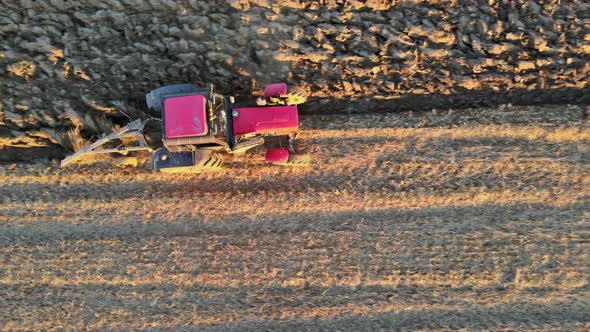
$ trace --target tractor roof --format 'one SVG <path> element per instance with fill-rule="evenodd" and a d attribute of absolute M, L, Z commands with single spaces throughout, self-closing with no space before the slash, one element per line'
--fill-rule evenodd
<path fill-rule="evenodd" d="M 164 99 L 164 110 L 165 132 L 165 136 L 169 138 L 174 138 L 205 135 L 208 131 L 206 117 L 206 100 L 205 96 L 198 94 L 185 96 L 171 97 Z"/>

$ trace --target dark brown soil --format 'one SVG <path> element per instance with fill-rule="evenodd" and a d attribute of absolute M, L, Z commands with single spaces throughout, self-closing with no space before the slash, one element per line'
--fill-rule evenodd
<path fill-rule="evenodd" d="M 74 1 L 52 0 L 2 0 L 0 10 L 0 150 L 5 159 L 27 159 L 28 152 L 13 153 L 8 148 L 52 147 L 60 143 L 59 134 L 78 125 L 87 138 L 99 132 L 87 118 L 118 123 L 125 121 L 120 111 L 136 115 L 144 111 L 144 93 L 161 85 L 185 82 L 213 82 L 221 92 L 244 96 L 260 90 L 264 84 L 283 80 L 310 95 L 309 112 L 369 111 L 472 107 L 508 103 L 519 104 L 560 103 L 579 104 L 588 102 L 590 36 L 584 28 L 590 8 L 586 1 L 398 1 L 391 3 L 383 1 L 282 1 L 277 5 L 265 0 L 214 1 L 128 0 Z"/>

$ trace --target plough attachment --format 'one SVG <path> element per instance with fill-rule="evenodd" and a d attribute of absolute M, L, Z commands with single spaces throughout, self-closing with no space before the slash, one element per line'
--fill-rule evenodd
<path fill-rule="evenodd" d="M 144 135 L 143 130 L 147 120 L 136 119 L 127 125 L 119 129 L 108 135 L 104 135 L 95 142 L 68 156 L 61 161 L 61 167 L 64 167 L 70 164 L 86 155 L 102 154 L 107 153 L 118 153 L 124 155 L 132 151 L 152 151 L 147 142 Z M 138 143 L 134 146 L 126 146 L 124 142 L 114 148 L 103 148 L 104 145 L 115 140 L 120 140 L 127 138 L 137 138 Z"/>

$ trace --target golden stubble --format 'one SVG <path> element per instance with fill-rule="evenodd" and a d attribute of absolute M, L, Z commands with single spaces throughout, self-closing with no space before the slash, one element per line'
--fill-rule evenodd
<path fill-rule="evenodd" d="M 119 169 L 107 164 L 83 165 L 61 170 L 47 163 L 0 166 L 0 284 L 6 309 L 0 315 L 3 330 L 116 329 L 252 326 L 278 328 L 290 322 L 304 326 L 315 321 L 334 327 L 348 326 L 346 319 L 371 321 L 377 318 L 394 330 L 404 318 L 409 329 L 425 319 L 442 328 L 442 316 L 504 321 L 506 327 L 520 328 L 511 319 L 516 312 L 538 329 L 551 329 L 558 323 L 539 321 L 536 314 L 550 312 L 544 317 L 570 322 L 559 325 L 572 330 L 584 327 L 575 317 L 587 306 L 580 299 L 587 295 L 588 227 L 588 130 L 585 122 L 551 126 L 546 123 L 510 124 L 468 123 L 451 128 L 430 126 L 428 120 L 411 128 L 383 125 L 382 121 L 403 124 L 411 120 L 394 113 L 377 122 L 363 121 L 361 115 L 351 115 L 344 130 L 323 123 L 302 132 L 304 140 L 299 147 L 313 155 L 314 167 L 287 169 L 264 165 L 261 154 L 226 160 L 226 168 L 218 173 L 170 175 L 149 172 L 143 169 Z"/>

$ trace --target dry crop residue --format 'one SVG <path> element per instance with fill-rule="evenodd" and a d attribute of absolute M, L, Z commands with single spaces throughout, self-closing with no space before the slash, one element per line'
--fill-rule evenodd
<path fill-rule="evenodd" d="M 575 106 L 471 110 L 437 113 L 389 113 L 305 118 L 304 147 L 312 153 L 317 167 L 293 169 L 271 167 L 250 159 L 229 160 L 224 172 L 199 175 L 168 175 L 139 170 L 122 170 L 87 166 L 59 171 L 51 164 L 4 166 L 0 169 L 0 306 L 0 330 L 135 329 L 294 330 L 438 329 L 587 330 L 590 321 L 588 295 L 588 186 L 589 126 L 585 110 Z"/>

